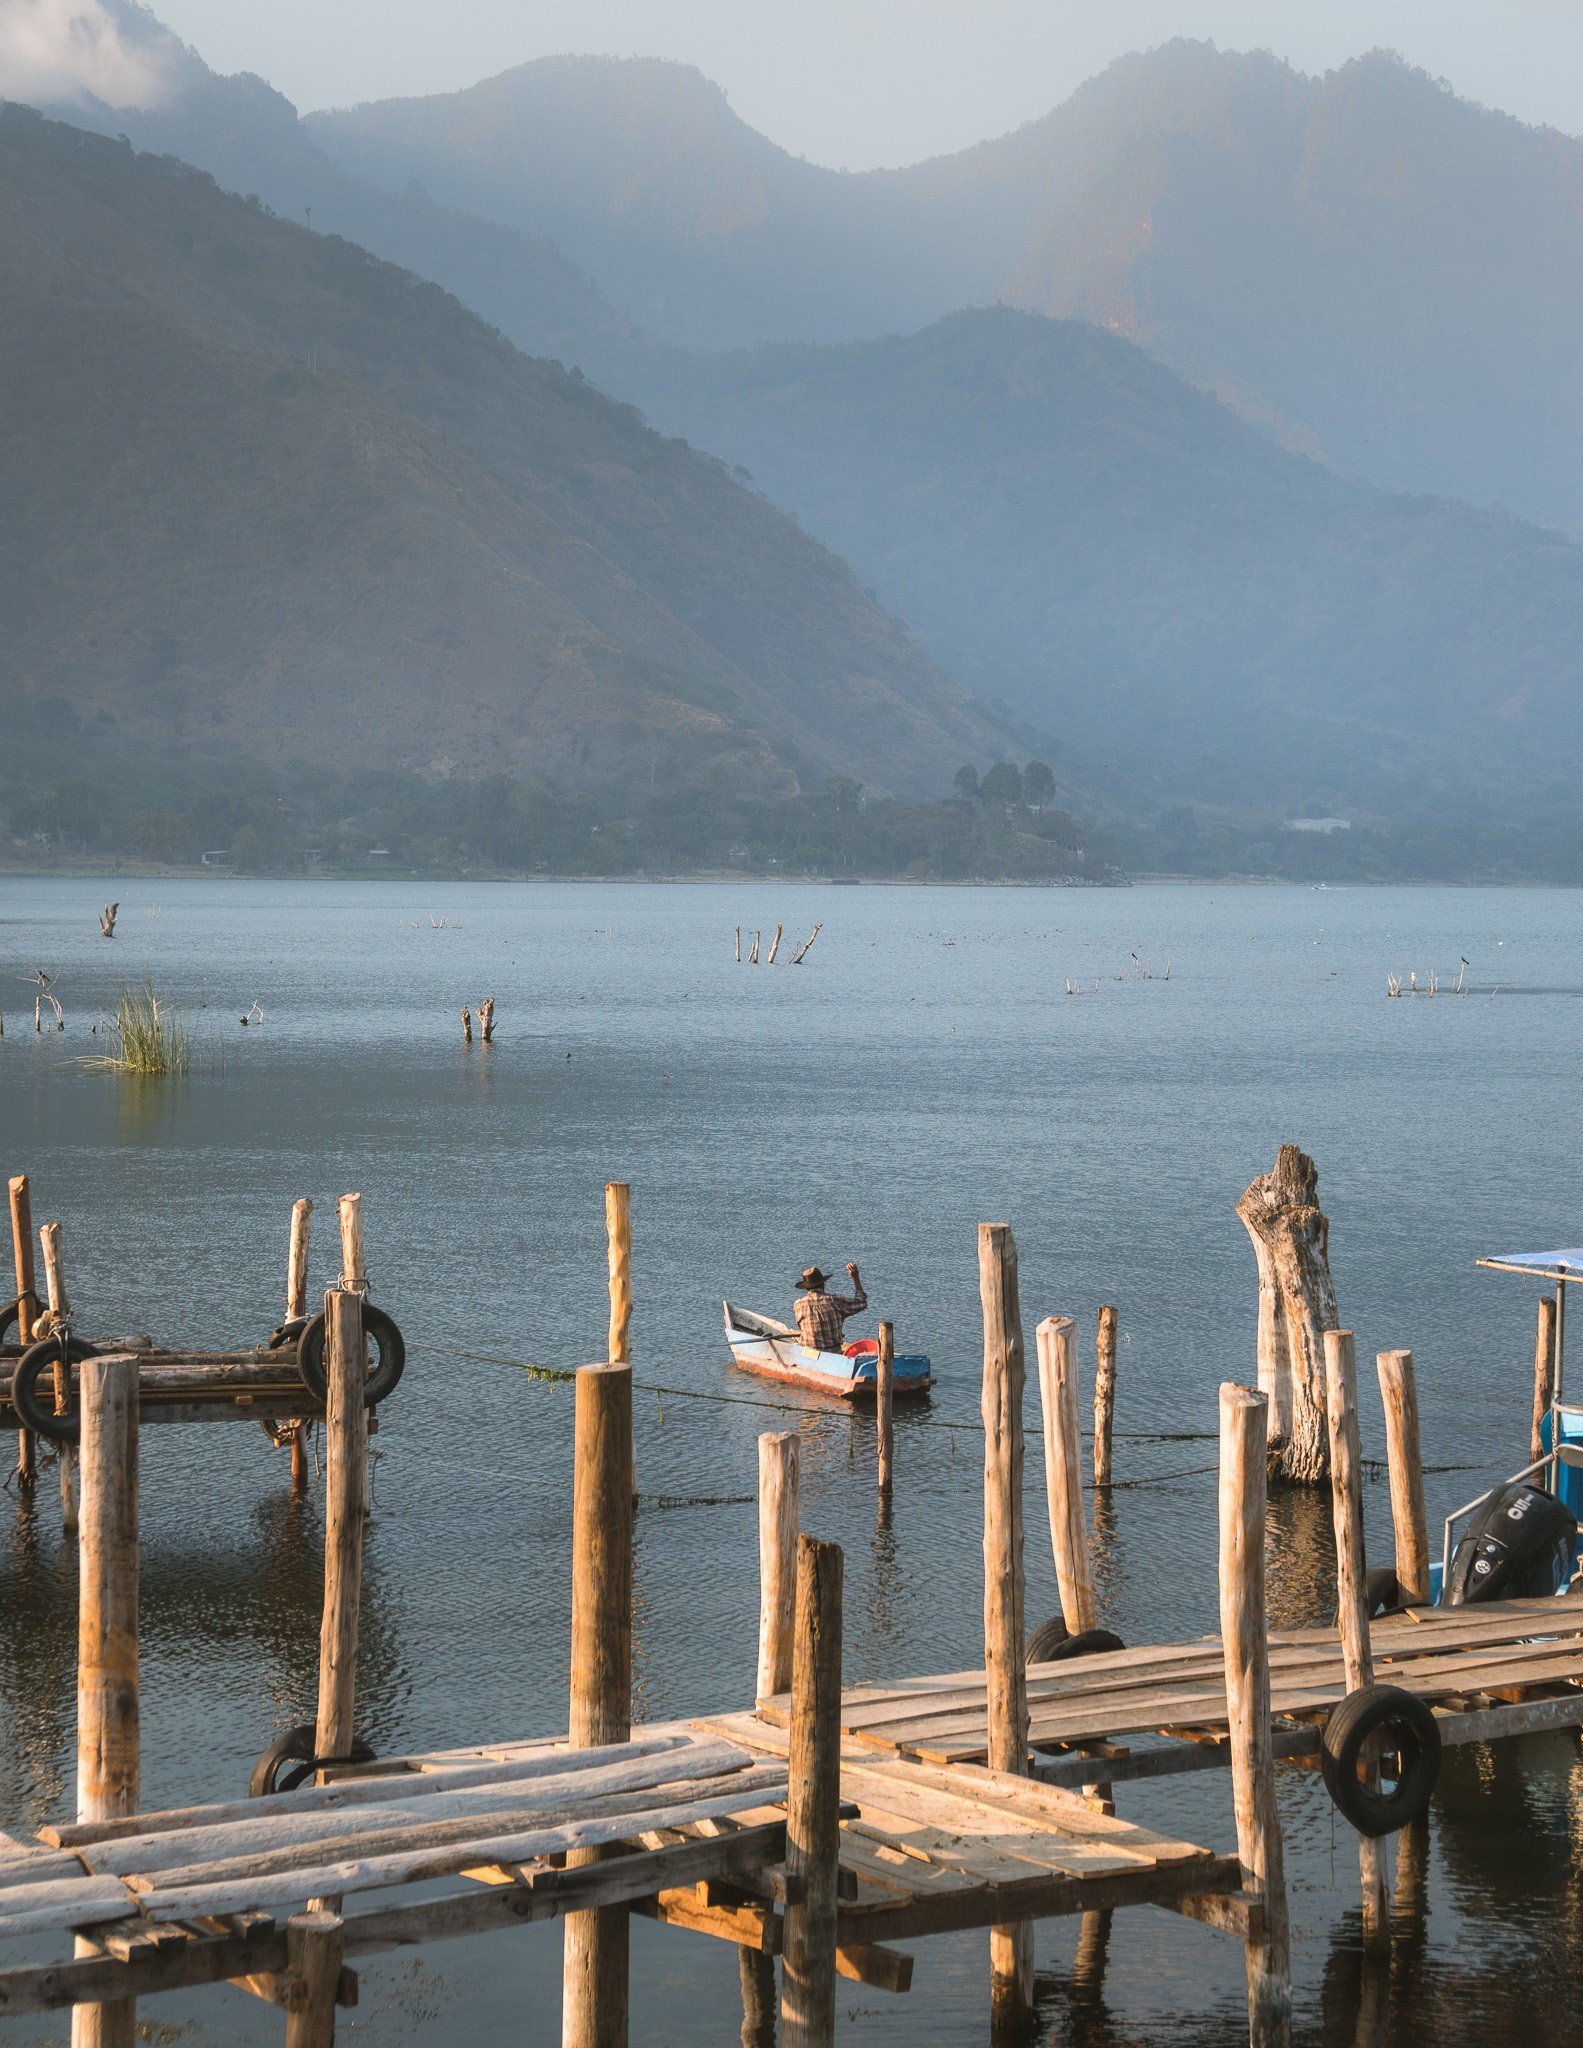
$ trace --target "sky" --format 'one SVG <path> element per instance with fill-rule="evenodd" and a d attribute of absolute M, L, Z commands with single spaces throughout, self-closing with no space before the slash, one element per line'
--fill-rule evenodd
<path fill-rule="evenodd" d="M 662 56 L 692 63 L 725 88 L 738 115 L 782 146 L 820 162 L 855 169 L 910 162 L 1003 133 L 1043 113 L 1118 55 L 1183 35 L 1211 40 L 1228 49 L 1269 49 L 1307 71 L 1325 71 L 1372 47 L 1392 47 L 1469 98 L 1571 133 L 1583 132 L 1583 0 L 443 0 L 156 0 L 153 10 L 217 71 L 257 71 L 304 109 L 458 88 L 534 57 L 565 52 Z M 101 0 L 0 0 L 0 90 L 8 52 L 22 48 L 34 63 L 69 61 Z M 114 50 L 93 60 L 116 67 Z"/>

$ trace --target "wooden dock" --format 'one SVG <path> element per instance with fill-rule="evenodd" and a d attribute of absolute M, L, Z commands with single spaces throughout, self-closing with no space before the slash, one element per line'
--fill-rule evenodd
<path fill-rule="evenodd" d="M 1028 1667 L 1030 1748 L 1045 1755 L 1038 1775 L 1055 1785 L 1092 1781 L 1098 1756 L 1111 1783 L 1226 1763 L 1228 1731 L 1223 1645 L 1216 1635 L 1189 1642 L 1141 1647 Z M 1370 1626 L 1376 1681 L 1411 1691 L 1435 1707 L 1447 1743 L 1583 1723 L 1583 1599 L 1545 1598 L 1406 1612 L 1377 1619 Z M 988 1750 L 986 1678 L 982 1671 L 965 1671 L 845 1690 L 840 1727 L 850 1750 L 944 1765 L 983 1764 Z M 1293 1758 L 1317 1753 L 1321 1723 L 1348 1691 L 1338 1630 L 1313 1627 L 1268 1633 L 1271 1703 L 1278 1754 Z M 763 1719 L 785 1727 L 791 1707 L 788 1694 L 760 1702 Z M 1117 1746 L 1140 1736 L 1160 1736 L 1172 1746 L 1124 1753 Z"/>

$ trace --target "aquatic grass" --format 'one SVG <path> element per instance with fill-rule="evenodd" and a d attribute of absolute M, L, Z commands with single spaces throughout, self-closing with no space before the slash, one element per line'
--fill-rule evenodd
<path fill-rule="evenodd" d="M 115 1015 L 105 1028 L 114 1037 L 115 1051 L 85 1058 L 83 1064 L 92 1069 L 141 1076 L 184 1074 L 190 1071 L 192 1052 L 189 1034 L 168 1002 L 163 1002 L 152 982 L 122 989 Z"/>

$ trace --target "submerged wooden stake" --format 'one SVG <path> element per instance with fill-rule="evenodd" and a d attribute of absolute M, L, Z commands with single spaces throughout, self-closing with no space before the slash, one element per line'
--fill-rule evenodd
<path fill-rule="evenodd" d="M 1220 1390 L 1219 1524 L 1219 1603 L 1227 1697 L 1235 1818 L 1244 1892 L 1262 1901 L 1262 1925 L 1245 1943 L 1250 2048 L 1289 2048 L 1291 2033 L 1290 1947 L 1282 1836 L 1275 1802 L 1265 1581 L 1266 1470 L 1268 1451 L 1268 1399 L 1264 1394 L 1226 1383 Z"/>
<path fill-rule="evenodd" d="M 576 1376 L 573 1508 L 573 1562 L 569 1744 L 575 1749 L 627 1741 L 631 1728 L 633 1531 L 631 1367 L 619 1362 L 582 1368 Z M 562 2048 L 624 2048 L 628 2035 L 629 1915 L 625 1905 L 569 1915 L 564 1923 Z M 569 1857 L 569 1864 L 598 1860 L 597 1850 Z"/>
<path fill-rule="evenodd" d="M 45 1272 L 48 1303 L 53 1327 L 60 1328 L 69 1322 L 71 1311 L 63 1273 L 62 1227 L 58 1221 L 43 1225 L 38 1233 Z M 71 1444 L 61 1443 L 56 1450 L 64 1533 L 72 1535 L 78 1531 L 78 1503 L 76 1481 L 77 1451 Z M 66 1407 L 69 1382 L 69 1366 L 58 1360 L 54 1370 L 57 1413 Z"/>
<path fill-rule="evenodd" d="M 471 1011 L 469 1006 L 463 1005 L 460 1012 L 464 1037 L 464 1043 L 469 1045 L 473 1043 L 473 1023 Z"/>
<path fill-rule="evenodd" d="M 361 1295 L 351 1288 L 341 1288 L 325 1293 L 327 1399 L 325 1428 L 326 1450 L 325 1569 L 315 1743 L 320 1758 L 343 1758 L 349 1754 L 353 1741 L 366 1478 L 367 1415 L 363 1395 L 365 1369 Z"/>
<path fill-rule="evenodd" d="M 793 954 L 791 964 L 801 964 L 812 947 L 822 928 L 822 922 L 817 922 L 813 928 L 808 938 Z"/>
<path fill-rule="evenodd" d="M 1096 1487 L 1110 1486 L 1112 1476 L 1112 1444 L 1117 1352 L 1117 1309 L 1107 1305 L 1099 1307 L 1096 1337 L 1096 1370 L 1094 1394 L 1094 1480 Z"/>
<path fill-rule="evenodd" d="M 1047 1497 L 1053 1554 L 1063 1616 L 1069 1634 L 1075 1635 L 1096 1626 L 1097 1613 L 1082 1496 L 1081 1456 L 1075 1326 L 1071 1318 L 1053 1315 L 1040 1322 L 1036 1333 L 1044 1439 Z"/>
<path fill-rule="evenodd" d="M 839 1849 L 840 1704 L 842 1633 L 843 1554 L 839 1546 L 801 1535 L 798 1540 L 795 1643 L 789 1737 L 786 1867 L 792 1898 L 785 1911 L 781 2014 L 781 2048 L 833 2048 L 835 2032 L 836 1937 Z"/>
<path fill-rule="evenodd" d="M 495 999 L 491 997 L 480 1003 L 478 1010 L 478 1018 L 482 1041 L 487 1044 L 493 1041 Z"/>
<path fill-rule="evenodd" d="M 1368 1614 L 1363 1518 L 1361 1460 L 1356 1402 L 1355 1348 L 1352 1332 L 1337 1330 L 1325 1334 L 1326 1387 L 1333 1518 L 1337 1559 L 1338 1623 L 1348 1692 L 1373 1685 L 1373 1669 Z M 1389 1924 L 1384 1845 L 1379 1839 L 1358 1835 L 1364 1947 L 1375 1951 L 1389 1944 Z"/>
<path fill-rule="evenodd" d="M 893 1479 L 894 1401 L 894 1328 L 890 1321 L 881 1321 L 878 1326 L 878 1351 L 876 1365 L 876 1420 L 878 1487 L 881 1506 L 888 1509 L 891 1500 Z"/>
<path fill-rule="evenodd" d="M 776 926 L 773 938 L 767 956 L 767 964 L 775 964 L 777 952 L 782 936 L 783 926 L 779 921 Z"/>
<path fill-rule="evenodd" d="M 1258 1383 L 1270 1401 L 1271 1474 L 1289 1483 L 1321 1485 L 1328 1472 L 1323 1334 L 1339 1324 L 1328 1260 L 1328 1222 L 1317 1201 L 1317 1171 L 1313 1161 L 1294 1144 L 1281 1144 L 1273 1171 L 1255 1178 L 1235 1206 L 1255 1249 L 1259 1284 Z"/>
<path fill-rule="evenodd" d="M 759 930 L 755 930 L 752 937 L 749 955 L 749 964 L 759 964 L 760 939 L 761 935 Z"/>
<path fill-rule="evenodd" d="M 24 1347 L 31 1342 L 37 1298 L 33 1247 L 29 1180 L 25 1174 L 10 1178 L 8 1186 L 16 1296 L 18 1303 L 17 1341 Z M 36 1443 L 32 1432 L 24 1428 L 18 1431 L 17 1483 L 25 1491 L 32 1490 L 36 1479 Z"/>
<path fill-rule="evenodd" d="M 1554 1395 L 1555 1343 L 1557 1305 L 1555 1296 L 1540 1296 L 1538 1306 L 1534 1363 L 1534 1384 L 1530 1452 L 1530 1461 L 1537 1461 L 1544 1453 L 1541 1426 L 1551 1407 Z"/>
<path fill-rule="evenodd" d="M 988 1718 L 988 1763 L 993 1768 L 1023 1777 L 1029 1773 L 1029 1716 L 1024 1655 L 1025 1603 L 1022 1503 L 1025 1359 L 1015 1242 L 1008 1225 L 995 1223 L 979 1225 L 979 1270 L 984 1342 L 981 1412 L 984 1428 L 984 1623 Z M 992 2035 L 1013 2039 L 1026 2031 L 1032 2020 L 1033 1947 L 1031 1925 L 1023 1921 L 993 1927 L 990 1934 Z"/>
<path fill-rule="evenodd" d="M 1400 1598 L 1405 1605 L 1426 1605 L 1430 1598 L 1430 1555 L 1424 1492 L 1418 1403 L 1413 1357 L 1409 1349 L 1377 1353 L 1377 1370 L 1385 1412 L 1388 1469 L 1395 1544 L 1395 1571 Z"/>
<path fill-rule="evenodd" d="M 630 1189 L 627 1183 L 611 1182 L 605 1186 L 609 1295 L 608 1359 L 613 1363 L 630 1363 L 630 1330 L 632 1310 Z"/>
<path fill-rule="evenodd" d="M 140 1768 L 138 1453 L 139 1360 L 133 1355 L 88 1358 L 79 1366 L 82 1478 L 82 1507 L 79 1536 L 77 1751 L 77 1817 L 80 1822 L 120 1819 L 137 1811 Z M 73 2009 L 72 2048 L 131 2048 L 136 2032 L 136 2001 L 130 1999 Z"/>
<path fill-rule="evenodd" d="M 740 964 L 742 958 L 741 947 L 741 928 L 740 924 L 735 927 L 735 960 Z"/>
<path fill-rule="evenodd" d="M 760 1617 L 755 1699 L 763 1700 L 790 1690 L 792 1674 L 799 1498 L 799 1440 L 794 1432 L 765 1432 L 758 1438 L 759 1494 Z"/>

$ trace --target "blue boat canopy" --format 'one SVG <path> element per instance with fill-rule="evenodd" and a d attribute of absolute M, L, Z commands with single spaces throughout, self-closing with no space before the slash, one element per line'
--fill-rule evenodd
<path fill-rule="evenodd" d="M 1550 1251 L 1499 1255 L 1477 1259 L 1477 1266 L 1493 1270 L 1513 1272 L 1557 1280 L 1583 1280 L 1583 1247 Z"/>

